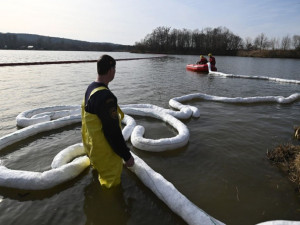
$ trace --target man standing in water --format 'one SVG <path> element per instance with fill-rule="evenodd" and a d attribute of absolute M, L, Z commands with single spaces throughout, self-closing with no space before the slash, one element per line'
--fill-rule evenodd
<path fill-rule="evenodd" d="M 123 119 L 124 115 L 117 103 L 117 99 L 109 89 L 108 84 L 114 79 L 116 62 L 110 55 L 103 55 L 97 62 L 97 70 L 98 74 L 97 79 L 88 86 L 82 105 L 82 129 L 81 131 L 84 148 L 91 161 L 92 166 L 98 171 L 100 184 L 108 188 L 119 185 L 121 181 L 121 174 L 123 165 L 122 158 L 128 168 L 134 165 L 134 159 L 131 154 L 129 149 L 126 144 L 122 134 L 121 125 L 121 120 Z"/>
<path fill-rule="evenodd" d="M 210 62 L 212 66 L 215 66 L 216 62 L 215 57 L 213 57 L 211 53 L 208 54 L 209 58 L 209 62 Z"/>

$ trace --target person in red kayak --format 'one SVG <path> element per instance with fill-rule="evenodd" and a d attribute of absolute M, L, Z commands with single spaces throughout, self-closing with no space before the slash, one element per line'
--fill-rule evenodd
<path fill-rule="evenodd" d="M 216 62 L 215 57 L 214 58 L 210 52 L 208 55 L 209 57 L 209 61 L 212 66 L 215 66 Z"/>
<path fill-rule="evenodd" d="M 208 62 L 206 58 L 202 55 L 200 55 L 200 61 L 199 61 L 195 64 L 206 64 Z"/>

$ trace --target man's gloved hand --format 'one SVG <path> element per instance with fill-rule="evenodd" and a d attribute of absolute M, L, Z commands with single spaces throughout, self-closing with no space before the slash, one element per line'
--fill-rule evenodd
<path fill-rule="evenodd" d="M 126 167 L 132 167 L 134 164 L 134 159 L 131 155 L 130 159 L 125 162 Z"/>

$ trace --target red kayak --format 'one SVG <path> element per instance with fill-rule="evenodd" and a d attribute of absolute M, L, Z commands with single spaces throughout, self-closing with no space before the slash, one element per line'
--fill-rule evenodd
<path fill-rule="evenodd" d="M 186 69 L 191 71 L 198 72 L 207 72 L 207 73 L 209 72 L 208 67 L 208 65 L 206 64 L 188 64 L 186 67 Z M 217 68 L 215 66 L 211 65 L 211 71 L 217 71 Z"/>

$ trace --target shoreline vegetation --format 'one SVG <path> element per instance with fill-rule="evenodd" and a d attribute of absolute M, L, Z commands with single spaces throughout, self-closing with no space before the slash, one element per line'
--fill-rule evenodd
<path fill-rule="evenodd" d="M 156 28 L 142 40 L 134 45 L 125 45 L 103 42 L 89 42 L 56 37 L 52 37 L 32 34 L 14 33 L 0 33 L 0 49 L 9 50 L 40 50 L 75 51 L 96 51 L 123 52 L 161 54 L 202 55 L 206 55 L 210 53 L 217 56 L 231 56 L 250 57 L 273 58 L 300 58 L 300 35 L 295 35 L 291 36 L 287 35 L 281 38 L 268 38 L 263 32 L 253 39 L 249 37 L 244 39 L 233 33 L 226 27 L 209 28 L 205 28 L 201 30 L 175 29 L 168 27 L 161 26 Z"/>
<path fill-rule="evenodd" d="M 289 179 L 290 180 L 297 185 L 296 191 L 300 193 L 300 145 L 298 144 L 293 144 L 291 142 L 284 144 L 280 144 L 274 148 L 270 151 L 268 150 L 266 155 L 268 159 L 282 171 L 286 174 Z M 300 141 L 300 126 L 294 126 L 294 135 L 293 139 Z"/>
<path fill-rule="evenodd" d="M 282 144 L 277 146 L 273 149 L 271 151 L 267 151 L 267 158 L 282 171 L 283 171 L 292 182 L 296 184 L 296 191 L 300 193 L 300 145 L 294 145 L 290 143 L 286 143 L 288 144 Z"/>
<path fill-rule="evenodd" d="M 300 59 L 300 50 L 296 51 L 298 50 L 248 50 L 250 51 L 244 50 L 239 50 L 236 55 L 236 56 L 245 57 L 250 57 L 269 58 L 291 58 Z"/>
<path fill-rule="evenodd" d="M 282 38 L 269 38 L 263 33 L 259 34 L 253 41 L 250 37 L 243 39 L 237 35 L 232 33 L 227 27 L 209 28 L 205 28 L 201 30 L 173 29 L 169 27 L 157 27 L 141 41 L 135 43 L 135 52 L 144 53 L 178 54 L 188 55 L 206 55 L 210 53 L 217 56 L 232 56 L 255 57 L 282 58 L 300 58 L 300 35 L 293 35 L 291 38 L 288 34 Z"/>

